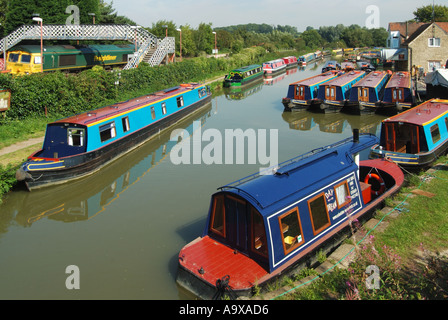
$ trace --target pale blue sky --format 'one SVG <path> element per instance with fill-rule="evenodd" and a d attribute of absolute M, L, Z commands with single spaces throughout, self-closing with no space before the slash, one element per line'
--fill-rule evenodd
<path fill-rule="evenodd" d="M 207 23 L 211 22 L 213 27 L 219 27 L 239 24 L 254 23 L 265 23 L 273 25 L 288 25 L 297 27 L 298 31 L 303 31 L 308 25 L 317 28 L 324 26 L 333 26 L 341 23 L 347 26 L 353 24 L 364 26 L 369 23 L 374 23 L 387 29 L 388 22 L 399 22 L 412 19 L 414 10 L 425 5 L 432 5 L 434 0 L 288 0 L 113 0 L 113 6 L 117 11 L 119 15 L 125 15 L 144 27 L 148 27 L 160 20 L 172 21 L 178 26 L 189 24 L 194 29 L 202 22 Z M 372 21 L 372 11 L 366 13 L 366 9 L 372 5 L 378 7 L 378 13 Z M 446 0 L 439 0 L 435 4 L 447 5 Z"/>

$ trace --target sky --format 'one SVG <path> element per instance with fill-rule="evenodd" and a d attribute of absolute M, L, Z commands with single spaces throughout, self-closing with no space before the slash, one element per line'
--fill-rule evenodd
<path fill-rule="evenodd" d="M 188 24 L 194 29 L 201 23 L 212 23 L 212 27 L 222 27 L 234 25 L 251 23 L 277 25 L 287 25 L 296 27 L 300 33 L 310 26 L 317 29 L 321 26 L 333 26 L 340 24 L 347 26 L 354 24 L 368 27 L 383 27 L 387 29 L 389 22 L 402 22 L 414 18 L 413 11 L 421 6 L 436 4 L 447 5 L 446 0 L 296 0 L 113 0 L 112 4 L 119 15 L 124 15 L 144 27 L 151 27 L 153 23 L 163 20 L 172 21 L 177 27 Z M 106 0 L 108 4 L 112 0 Z"/>

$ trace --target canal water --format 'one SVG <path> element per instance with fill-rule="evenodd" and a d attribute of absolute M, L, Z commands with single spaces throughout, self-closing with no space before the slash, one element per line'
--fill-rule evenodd
<path fill-rule="evenodd" d="M 221 186 L 255 172 L 269 165 L 262 156 L 281 162 L 311 150 L 351 136 L 354 128 L 379 135 L 379 122 L 385 117 L 374 115 L 316 114 L 305 111 L 285 113 L 281 101 L 287 92 L 288 84 L 319 73 L 323 63 L 312 64 L 305 69 L 295 68 L 271 79 L 264 79 L 241 90 L 230 90 L 214 96 L 211 103 L 192 116 L 90 177 L 63 185 L 31 192 L 20 190 L 9 193 L 0 207 L 0 299 L 188 299 L 195 298 L 177 288 L 176 281 L 178 252 L 186 244 L 202 234 L 211 195 Z M 254 146 L 248 142 L 243 161 L 237 161 L 238 151 L 235 142 L 233 156 L 229 156 L 230 140 L 225 138 L 225 130 L 235 133 L 238 129 L 253 134 L 258 144 L 266 145 L 266 153 L 257 149 L 256 156 L 246 151 Z M 220 142 L 222 146 L 222 153 L 209 151 Z M 179 129 L 175 138 L 170 140 L 173 129 Z M 278 142 L 276 151 L 271 142 Z"/>

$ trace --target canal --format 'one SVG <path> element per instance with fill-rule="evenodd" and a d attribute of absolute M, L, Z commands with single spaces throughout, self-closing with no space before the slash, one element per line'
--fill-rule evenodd
<path fill-rule="evenodd" d="M 264 155 L 281 162 L 315 148 L 335 142 L 352 135 L 352 129 L 357 128 L 362 132 L 379 133 L 379 123 L 384 117 L 376 115 L 314 114 L 307 111 L 284 113 L 281 99 L 286 95 L 288 84 L 319 73 L 323 63 L 309 65 L 305 70 L 295 68 L 272 79 L 264 79 L 242 90 L 227 91 L 214 96 L 211 103 L 192 116 L 166 131 L 133 152 L 119 159 L 93 176 L 64 185 L 31 192 L 19 190 L 9 193 L 0 207 L 0 299 L 188 299 L 192 297 L 178 288 L 175 281 L 177 270 L 177 254 L 184 245 L 201 235 L 208 210 L 210 197 L 218 187 L 258 171 L 269 165 L 262 161 Z M 246 151 L 250 148 L 248 141 L 244 160 L 240 161 L 236 144 L 232 157 L 225 138 L 225 131 L 237 132 L 238 128 L 247 133 L 254 133 L 259 147 L 264 142 L 267 149 L 263 155 L 258 148 L 255 156 Z M 222 142 L 222 153 L 210 150 L 217 142 Z M 170 139 L 173 129 L 179 129 L 175 139 Z M 67 289 L 78 283 L 80 289 Z M 277 154 L 269 154 L 275 149 Z M 276 141 L 276 148 L 271 148 Z"/>

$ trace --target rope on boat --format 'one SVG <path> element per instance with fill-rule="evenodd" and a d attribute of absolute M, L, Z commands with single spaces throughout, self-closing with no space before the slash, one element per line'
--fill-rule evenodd
<path fill-rule="evenodd" d="M 388 216 L 395 210 L 401 211 L 400 207 L 403 205 L 411 194 L 411 192 L 409 192 L 402 201 L 398 204 L 382 217 L 374 227 L 368 231 L 362 239 L 358 241 L 354 247 L 344 256 L 340 260 L 323 272 L 315 277 L 305 282 L 300 284 L 293 288 L 273 298 L 270 300 L 274 300 L 287 294 L 301 287 L 311 283 L 324 275 L 333 269 L 338 265 L 353 252 L 358 245 L 367 238 L 373 230 L 375 230 L 378 225 Z M 417 188 L 418 189 L 421 187 L 425 180 L 421 180 L 421 181 Z M 448 161 L 443 164 L 443 165 L 447 165 Z"/>
<path fill-rule="evenodd" d="M 213 300 L 221 300 L 221 298 L 226 296 L 227 294 L 231 300 L 233 300 L 237 299 L 237 294 L 233 291 L 231 286 L 229 285 L 230 277 L 231 276 L 227 275 L 220 279 L 217 279 L 216 284 L 217 291 L 216 292 L 213 297 Z"/>

